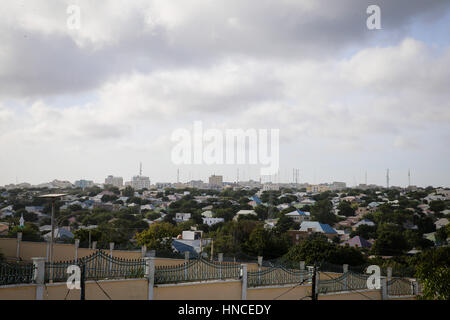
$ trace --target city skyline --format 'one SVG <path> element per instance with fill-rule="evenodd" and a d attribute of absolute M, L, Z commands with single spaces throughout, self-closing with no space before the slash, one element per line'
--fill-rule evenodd
<path fill-rule="evenodd" d="M 142 174 L 142 170 L 128 178 L 122 175 L 112 173 L 102 178 L 83 177 L 79 177 L 75 179 L 57 178 L 50 178 L 50 180 L 33 182 L 27 181 L 20 181 L 8 183 L 0 186 L 4 186 L 12 184 L 30 183 L 32 185 L 36 185 L 49 183 L 55 180 L 62 181 L 67 181 L 73 184 L 78 181 L 91 181 L 96 184 L 107 184 L 106 179 L 110 178 L 121 179 L 123 188 L 129 183 L 132 183 L 134 178 L 142 176 L 149 179 L 152 185 L 159 183 L 186 183 L 200 180 L 205 183 L 214 175 L 223 177 L 223 183 L 245 182 L 254 181 L 263 183 L 272 183 L 289 184 L 293 183 L 314 185 L 325 184 L 331 184 L 334 182 L 342 182 L 346 183 L 347 187 L 353 187 L 361 185 L 374 185 L 382 187 L 387 187 L 386 176 L 386 170 L 382 177 L 373 181 L 368 176 L 367 171 L 363 171 L 361 177 L 352 181 L 347 181 L 336 179 L 323 179 L 319 180 L 315 179 L 311 181 L 303 180 L 294 176 L 293 172 L 294 168 L 289 172 L 289 169 L 283 170 L 279 170 L 285 174 L 269 176 L 248 176 L 245 171 L 241 171 L 239 176 L 224 175 L 219 172 L 211 171 L 211 174 L 205 176 L 195 175 L 191 171 L 187 172 L 178 169 L 174 176 L 166 179 L 155 179 L 148 175 Z M 449 188 L 449 185 L 421 185 L 413 183 L 411 169 L 407 169 L 404 174 L 404 177 L 401 177 L 399 172 L 393 172 L 389 169 L 389 187 L 404 187 L 413 186 L 425 188 L 429 186 Z M 382 181 L 384 178 L 384 183 L 376 183 L 375 181 Z M 403 179 L 407 182 L 401 183 Z"/>

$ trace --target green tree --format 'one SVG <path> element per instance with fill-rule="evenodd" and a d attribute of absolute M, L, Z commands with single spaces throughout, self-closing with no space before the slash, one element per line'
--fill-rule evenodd
<path fill-rule="evenodd" d="M 444 201 L 440 200 L 434 200 L 429 203 L 430 209 L 431 210 L 435 213 L 438 213 L 444 210 L 445 210 L 446 206 Z"/>
<path fill-rule="evenodd" d="M 450 300 L 450 247 L 446 246 L 435 249 L 423 251 L 420 261 L 417 267 L 417 271 L 416 275 L 419 282 L 423 284 L 423 294 L 422 298 L 425 299 Z"/>
<path fill-rule="evenodd" d="M 136 238 L 139 245 L 146 245 L 148 249 L 155 250 L 159 250 L 167 252 L 172 252 L 172 237 L 176 237 L 180 232 L 179 228 L 178 228 L 171 224 L 166 222 L 161 222 L 152 224 L 148 229 L 141 232 L 136 235 Z"/>
<path fill-rule="evenodd" d="M 338 221 L 337 217 L 331 212 L 332 206 L 331 202 L 327 199 L 326 199 L 316 202 L 311 208 L 311 213 L 312 219 L 321 223 L 332 225 Z"/>
<path fill-rule="evenodd" d="M 122 191 L 122 195 L 125 197 L 133 197 L 134 195 L 135 190 L 130 186 L 125 187 Z"/>
<path fill-rule="evenodd" d="M 339 215 L 345 216 L 347 217 L 356 215 L 355 214 L 355 210 L 348 201 L 341 201 L 337 208 L 339 209 Z"/>

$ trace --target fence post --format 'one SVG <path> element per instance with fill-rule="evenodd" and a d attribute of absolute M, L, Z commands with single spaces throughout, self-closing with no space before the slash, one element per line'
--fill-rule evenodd
<path fill-rule="evenodd" d="M 344 290 L 347 290 L 348 288 L 348 275 L 346 275 L 344 281 Z M 343 264 L 343 274 L 347 274 L 348 272 L 348 264 Z"/>
<path fill-rule="evenodd" d="M 219 268 L 219 278 L 222 279 L 222 269 L 223 257 L 223 253 L 218 253 L 218 262 L 220 263 Z"/>
<path fill-rule="evenodd" d="M 110 247 L 110 259 L 111 257 L 110 266 L 110 271 L 112 271 L 112 262 L 113 254 L 114 246 L 114 242 L 111 242 L 109 243 Z"/>
<path fill-rule="evenodd" d="M 309 282 L 310 280 L 312 284 L 313 273 L 314 267 L 312 266 L 307 266 L 308 272 Z"/>
<path fill-rule="evenodd" d="M 147 248 L 146 245 L 143 245 L 141 248 L 141 256 L 142 258 L 146 257 L 147 252 Z"/>
<path fill-rule="evenodd" d="M 419 294 L 419 283 L 417 280 L 413 282 L 413 286 L 414 290 L 413 294 L 414 296 L 418 296 Z"/>
<path fill-rule="evenodd" d="M 20 259 L 20 246 L 22 239 L 22 234 L 23 233 L 19 232 L 17 234 L 17 240 L 16 257 L 19 261 Z"/>
<path fill-rule="evenodd" d="M 300 282 L 303 282 L 305 280 L 304 277 L 304 272 L 303 272 L 305 269 L 305 261 L 300 261 Z"/>
<path fill-rule="evenodd" d="M 147 278 L 148 282 L 148 300 L 153 300 L 154 298 L 154 285 L 155 267 L 154 258 L 152 257 L 146 257 L 144 258 L 146 267 L 145 276 Z"/>
<path fill-rule="evenodd" d="M 96 250 L 97 242 L 98 241 L 94 241 L 93 243 L 92 241 L 92 249 L 95 250 Z"/>
<path fill-rule="evenodd" d="M 78 259 L 78 250 L 80 242 L 80 240 L 79 239 L 75 239 L 75 261 L 79 260 Z"/>
<path fill-rule="evenodd" d="M 390 283 L 388 282 L 392 280 L 392 267 L 388 267 L 387 270 L 387 282 Z M 389 287 L 388 285 L 386 286 L 387 290 L 387 295 L 391 294 L 390 293 L 389 291 Z"/>
<path fill-rule="evenodd" d="M 185 259 L 184 266 L 185 264 L 184 271 L 184 280 L 187 280 L 188 276 L 187 267 L 189 260 L 190 253 L 189 251 L 185 251 Z"/>
<path fill-rule="evenodd" d="M 32 258 L 34 268 L 33 275 L 33 281 L 35 282 L 36 286 L 36 300 L 43 300 L 44 285 L 45 277 L 45 261 L 46 259 L 42 257 L 35 257 L 37 258 Z"/>
<path fill-rule="evenodd" d="M 263 259 L 263 256 L 258 256 L 258 283 L 262 282 L 261 281 L 261 271 Z"/>
<path fill-rule="evenodd" d="M 49 260 L 50 243 L 48 240 L 46 247 L 46 262 L 50 261 Z"/>
<path fill-rule="evenodd" d="M 387 281 L 386 277 L 383 277 L 379 280 L 381 280 L 381 286 L 382 300 L 388 300 L 387 289 Z"/>
<path fill-rule="evenodd" d="M 242 291 L 241 300 L 247 300 L 247 264 L 243 264 L 241 265 L 242 277 Z"/>

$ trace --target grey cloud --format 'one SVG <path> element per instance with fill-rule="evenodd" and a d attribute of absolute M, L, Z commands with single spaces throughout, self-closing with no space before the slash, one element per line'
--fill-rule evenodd
<path fill-rule="evenodd" d="M 169 70 L 182 67 L 211 67 L 225 57 L 230 58 L 244 56 L 260 59 L 288 59 L 317 58 L 337 55 L 352 46 L 358 46 L 373 41 L 374 35 L 365 28 L 367 6 L 374 2 L 363 0 L 344 0 L 340 1 L 311 1 L 315 8 L 312 12 L 295 2 L 269 1 L 252 2 L 248 1 L 229 1 L 225 4 L 206 4 L 195 9 L 182 25 L 172 28 L 157 21 L 152 32 L 148 31 L 144 14 L 137 10 L 131 10 L 125 20 L 120 20 L 117 34 L 113 34 L 116 41 L 95 47 L 90 46 L 78 47 L 69 34 L 46 34 L 24 30 L 17 26 L 5 29 L 1 40 L 11 49 L 6 64 L 0 74 L 0 96 L 41 96 L 79 92 L 96 88 L 109 79 L 131 71 L 150 73 L 156 70 Z M 450 2 L 437 0 L 397 1 L 380 0 L 384 35 L 394 35 L 405 28 L 414 18 L 438 19 L 450 8 Z M 230 25 L 230 19 L 236 22 L 236 26 Z M 105 33 L 110 26 L 104 24 Z M 97 15 L 90 13 L 91 20 Z M 103 13 L 97 12 L 100 20 Z"/>

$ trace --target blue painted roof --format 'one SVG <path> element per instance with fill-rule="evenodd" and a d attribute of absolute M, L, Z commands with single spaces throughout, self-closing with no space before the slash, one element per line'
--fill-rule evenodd
<path fill-rule="evenodd" d="M 337 233 L 330 225 L 326 224 L 319 223 L 324 232 L 330 234 Z"/>
<path fill-rule="evenodd" d="M 248 198 L 253 201 L 254 201 L 258 204 L 261 204 L 262 202 L 257 196 L 253 196 Z"/>
<path fill-rule="evenodd" d="M 183 253 L 187 251 L 190 252 L 190 256 L 197 256 L 197 253 L 193 247 L 183 243 L 176 240 L 172 240 L 172 245 L 178 252 Z"/>

